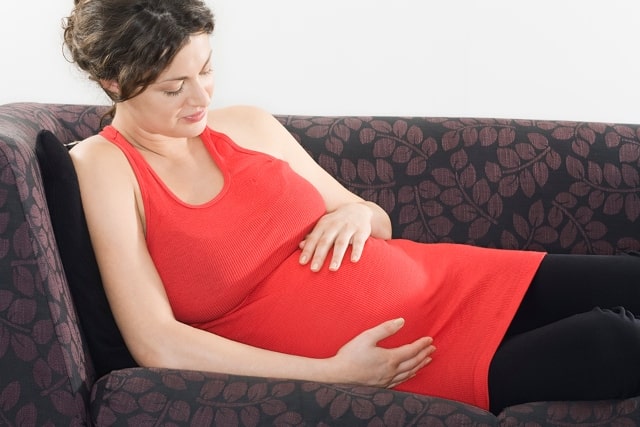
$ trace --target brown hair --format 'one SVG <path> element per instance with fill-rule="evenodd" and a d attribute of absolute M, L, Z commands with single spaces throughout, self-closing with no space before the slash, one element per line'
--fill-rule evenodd
<path fill-rule="evenodd" d="M 90 78 L 99 83 L 103 81 L 115 81 L 119 86 L 120 92 L 116 93 L 103 88 L 109 97 L 116 103 L 135 97 L 147 88 L 171 62 L 175 56 L 188 41 L 191 35 L 204 33 L 211 34 L 214 28 L 214 18 L 212 13 L 202 0 L 74 0 L 75 6 L 70 16 L 66 18 L 64 26 L 64 43 L 72 61 L 89 74 Z"/>

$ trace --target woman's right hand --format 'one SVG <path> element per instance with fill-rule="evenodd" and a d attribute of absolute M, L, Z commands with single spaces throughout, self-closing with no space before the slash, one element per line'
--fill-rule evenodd
<path fill-rule="evenodd" d="M 429 337 L 423 337 L 409 344 L 394 348 L 388 349 L 377 346 L 378 342 L 398 332 L 404 324 L 404 319 L 395 319 L 383 323 L 360 334 L 343 346 L 333 358 L 332 362 L 336 363 L 341 377 L 345 379 L 350 383 L 390 388 L 394 387 L 411 378 L 423 367 L 432 361 L 431 356 L 436 348 L 432 345 L 433 339 Z"/>

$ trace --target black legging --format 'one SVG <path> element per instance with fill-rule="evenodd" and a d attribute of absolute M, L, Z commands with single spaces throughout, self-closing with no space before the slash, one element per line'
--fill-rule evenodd
<path fill-rule="evenodd" d="M 503 340 L 492 361 L 489 372 L 490 410 L 497 415 L 504 407 L 525 402 L 556 400 L 594 400 L 630 397 L 640 395 L 640 321 L 632 313 L 640 314 L 640 258 L 635 256 L 549 255 L 543 260 Z"/>

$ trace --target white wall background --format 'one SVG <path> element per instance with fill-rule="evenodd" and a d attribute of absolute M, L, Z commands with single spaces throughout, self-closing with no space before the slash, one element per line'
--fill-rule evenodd
<path fill-rule="evenodd" d="M 558 119 L 640 123 L 640 21 L 640 2 L 633 0 L 451 0 L 443 1 L 421 0 L 207 0 L 216 13 L 217 25 L 213 38 L 216 85 L 213 107 L 241 103 L 259 105 L 275 113 L 458 116 Z M 69 13 L 73 0 L 0 0 L 0 104 L 19 101 L 74 103 L 108 103 L 100 91 L 61 56 L 61 19 Z"/>

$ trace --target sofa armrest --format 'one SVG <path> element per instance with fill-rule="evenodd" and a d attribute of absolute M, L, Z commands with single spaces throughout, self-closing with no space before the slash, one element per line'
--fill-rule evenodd
<path fill-rule="evenodd" d="M 65 122 L 64 108 L 85 108 L 81 107 L 57 107 L 44 104 L 10 104 L 0 106 L 0 361 L 2 375 L 0 394 L 2 398 L 2 420 L 10 424 L 49 425 L 82 425 L 86 423 L 90 387 L 93 380 L 91 367 L 82 338 L 58 253 L 49 217 L 39 168 L 35 153 L 36 136 L 41 129 L 51 129 L 69 140 L 81 136 Z"/>
<path fill-rule="evenodd" d="M 439 398 L 409 394 L 386 389 L 325 384 L 299 381 L 246 377 L 222 374 L 163 369 L 133 368 L 113 372 L 97 381 L 92 392 L 91 411 L 95 426 L 112 425 L 249 425 L 419 425 L 435 424 L 448 425 L 496 425 L 495 417 L 490 413 L 469 405 Z"/>

